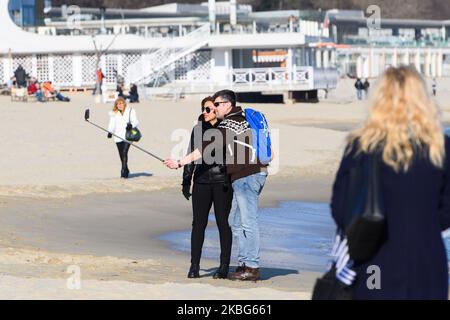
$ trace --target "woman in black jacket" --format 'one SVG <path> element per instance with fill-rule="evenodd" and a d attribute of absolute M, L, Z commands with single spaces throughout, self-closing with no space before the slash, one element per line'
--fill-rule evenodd
<path fill-rule="evenodd" d="M 191 241 L 191 266 L 188 274 L 188 278 L 199 278 L 201 253 L 210 210 L 213 203 L 217 225 L 219 229 L 221 252 L 219 269 L 214 274 L 214 279 L 226 279 L 228 275 L 230 261 L 232 242 L 232 233 L 228 223 L 228 218 L 231 207 L 233 195 L 232 188 L 227 174 L 225 165 L 215 163 L 211 164 L 203 163 L 194 163 L 184 166 L 182 190 L 184 196 L 189 200 L 192 177 L 194 175 L 194 185 L 192 191 L 192 197 L 193 217 Z M 190 148 L 189 153 L 201 146 L 203 136 L 207 130 L 211 130 L 218 127 L 219 122 L 216 116 L 212 97 L 207 97 L 202 102 L 202 114 L 199 118 L 199 122 L 194 128 L 191 135 Z"/>
<path fill-rule="evenodd" d="M 369 161 L 369 155 L 377 155 L 381 163 L 379 176 L 383 210 L 387 223 L 387 237 L 378 252 L 367 261 L 357 261 L 353 267 L 357 277 L 352 287 L 354 298 L 358 300 L 378 299 L 411 299 L 415 300 L 432 299 L 447 299 L 449 281 L 447 256 L 441 232 L 450 228 L 450 138 L 445 136 L 438 117 L 439 111 L 427 93 L 427 89 L 424 81 L 413 67 L 389 68 L 380 80 L 374 93 L 372 106 L 366 123 L 350 135 L 347 151 L 341 163 L 334 185 L 331 207 L 333 217 L 340 230 L 346 230 L 348 211 L 347 199 L 353 169 Z M 378 279 L 378 286 L 372 287 L 374 277 Z"/>

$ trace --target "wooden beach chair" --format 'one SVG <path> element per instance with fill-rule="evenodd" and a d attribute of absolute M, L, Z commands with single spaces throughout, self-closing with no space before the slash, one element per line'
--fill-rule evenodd
<path fill-rule="evenodd" d="M 28 100 L 28 96 L 27 89 L 25 88 L 11 88 L 11 102 L 18 101 L 26 102 Z"/>
<path fill-rule="evenodd" d="M 110 103 L 114 103 L 118 97 L 118 92 L 116 91 L 116 87 L 112 87 L 106 86 L 104 85 L 102 89 L 102 103 L 105 104 Z"/>

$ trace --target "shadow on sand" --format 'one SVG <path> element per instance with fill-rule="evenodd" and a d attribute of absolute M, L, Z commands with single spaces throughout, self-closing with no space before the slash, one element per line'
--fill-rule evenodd
<path fill-rule="evenodd" d="M 261 279 L 262 281 L 267 280 L 269 280 L 275 277 L 284 276 L 295 274 L 299 274 L 298 270 L 287 269 L 273 268 L 262 268 L 260 269 L 261 275 Z M 200 269 L 204 272 L 206 272 L 206 274 L 202 274 L 200 278 L 207 277 L 212 277 L 217 268 L 213 268 L 209 269 Z M 230 267 L 230 272 L 233 272 L 236 268 L 237 267 Z"/>
<path fill-rule="evenodd" d="M 141 173 L 130 173 L 128 178 L 131 179 L 142 177 L 151 177 L 154 175 L 151 173 L 139 172 Z"/>

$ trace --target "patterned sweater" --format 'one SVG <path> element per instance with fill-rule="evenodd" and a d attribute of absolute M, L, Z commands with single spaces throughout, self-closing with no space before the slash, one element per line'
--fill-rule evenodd
<path fill-rule="evenodd" d="M 220 124 L 218 128 L 222 134 L 222 141 L 204 142 L 203 146 L 203 150 L 206 151 L 206 148 L 212 144 L 214 144 L 214 148 L 221 148 L 225 147 L 226 151 L 226 156 L 225 163 L 227 168 L 227 172 L 230 176 L 232 182 L 239 179 L 261 172 L 267 172 L 267 166 L 260 163 L 256 155 L 256 151 L 252 145 L 252 131 L 248 123 L 245 118 L 245 114 L 241 107 L 234 107 L 231 111 Z"/>

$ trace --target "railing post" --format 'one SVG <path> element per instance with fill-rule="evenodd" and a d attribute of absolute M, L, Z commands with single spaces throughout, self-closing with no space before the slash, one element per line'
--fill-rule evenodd
<path fill-rule="evenodd" d="M 292 78 L 292 82 L 295 83 L 296 83 L 297 67 L 297 65 L 295 64 L 293 65 Z"/>
<path fill-rule="evenodd" d="M 268 69 L 269 81 L 269 86 L 272 87 L 273 77 L 273 72 L 272 68 L 270 68 Z"/>
<path fill-rule="evenodd" d="M 54 82 L 54 59 L 53 55 L 49 55 L 48 58 L 48 72 L 49 70 L 48 77 L 48 81 Z"/>
<path fill-rule="evenodd" d="M 33 54 L 32 57 L 32 76 L 35 76 L 37 79 L 37 70 L 38 72 L 37 63 L 37 58 L 36 54 Z"/>
<path fill-rule="evenodd" d="M 73 71 L 74 75 L 73 77 L 73 81 L 72 85 L 75 87 L 80 87 L 82 84 L 82 58 L 81 54 L 75 54 L 72 56 L 73 64 Z"/>

